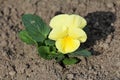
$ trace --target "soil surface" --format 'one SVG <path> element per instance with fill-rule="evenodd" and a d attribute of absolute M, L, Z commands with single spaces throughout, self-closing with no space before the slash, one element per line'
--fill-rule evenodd
<path fill-rule="evenodd" d="M 120 80 L 120 0 L 0 0 L 0 80 Z M 26 13 L 36 14 L 40 16 L 49 24 L 50 19 L 54 16 L 58 14 L 64 13 L 71 14 L 77 14 L 82 16 L 86 18 L 88 24 L 85 29 L 87 31 L 88 35 L 88 41 L 84 44 L 82 44 L 83 47 L 87 47 L 92 53 L 93 55 L 90 57 L 85 58 L 80 56 L 81 62 L 77 64 L 70 66 L 66 66 L 66 68 L 61 67 L 60 65 L 53 60 L 49 61 L 43 59 L 38 56 L 37 51 L 34 46 L 31 46 L 24 43 L 19 39 L 18 35 L 19 31 L 23 29 L 24 28 L 21 22 L 21 16 Z"/>

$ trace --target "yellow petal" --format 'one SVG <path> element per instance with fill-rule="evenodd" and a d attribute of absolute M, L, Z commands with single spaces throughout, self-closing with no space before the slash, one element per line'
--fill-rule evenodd
<path fill-rule="evenodd" d="M 65 37 L 62 39 L 57 40 L 56 42 L 56 46 L 58 50 L 64 54 L 70 53 L 76 50 L 76 48 L 77 50 L 80 45 L 80 41 L 72 38 L 68 36 L 66 37 Z"/>
<path fill-rule="evenodd" d="M 82 29 L 78 28 L 70 28 L 68 33 L 69 35 L 70 36 L 76 39 L 80 40 L 80 42 L 85 42 L 87 39 L 87 35 L 86 34 Z"/>
<path fill-rule="evenodd" d="M 57 27 L 53 29 L 52 30 L 49 35 L 49 37 L 48 35 L 49 39 L 56 40 L 60 39 L 68 35 L 68 33 L 67 35 L 68 31 L 67 27 Z"/>
<path fill-rule="evenodd" d="M 78 15 L 72 14 L 71 16 L 70 14 L 68 21 L 69 19 L 68 24 L 70 24 L 70 27 L 77 27 L 81 28 L 81 29 L 85 27 L 87 23 L 85 19 L 82 17 Z"/>
<path fill-rule="evenodd" d="M 69 21 L 67 20 L 69 16 L 68 14 L 60 14 L 62 15 L 58 15 L 52 18 L 50 22 L 50 26 L 53 28 L 57 27 L 61 27 L 66 26 L 66 21 Z"/>

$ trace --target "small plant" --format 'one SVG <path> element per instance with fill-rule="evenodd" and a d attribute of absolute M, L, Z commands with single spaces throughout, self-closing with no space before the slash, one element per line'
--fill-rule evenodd
<path fill-rule="evenodd" d="M 80 44 L 85 42 L 87 40 L 87 36 L 83 29 L 86 25 L 87 24 L 86 20 L 82 17 L 78 15 L 72 14 L 73 15 L 64 14 L 58 15 L 52 18 L 50 22 L 50 26 L 47 25 L 39 16 L 30 14 L 24 14 L 22 17 L 22 21 L 25 27 L 25 29 L 21 31 L 20 30 L 19 36 L 22 41 L 28 44 L 31 44 L 36 46 L 39 54 L 41 57 L 47 60 L 55 59 L 56 61 L 57 62 L 65 65 L 69 65 L 78 63 L 80 60 L 80 59 L 76 57 L 80 56 L 84 56 L 86 57 L 91 55 L 91 54 L 88 50 L 79 48 Z"/>

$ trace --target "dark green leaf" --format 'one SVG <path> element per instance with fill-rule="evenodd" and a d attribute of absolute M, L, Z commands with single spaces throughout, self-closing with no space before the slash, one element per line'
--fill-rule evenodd
<path fill-rule="evenodd" d="M 48 57 L 46 58 L 50 60 L 56 58 L 56 54 L 49 53 Z"/>
<path fill-rule="evenodd" d="M 39 42 L 37 42 L 37 47 L 43 46 L 44 44 L 45 43 Z"/>
<path fill-rule="evenodd" d="M 45 46 L 40 46 L 38 49 L 39 54 L 42 58 L 47 59 L 48 59 L 48 54 L 49 56 L 50 51 L 49 47 Z"/>
<path fill-rule="evenodd" d="M 56 57 L 56 54 L 54 52 L 50 52 L 50 48 L 46 46 L 40 46 L 38 49 L 39 55 L 43 58 L 49 60 L 50 60 Z"/>
<path fill-rule="evenodd" d="M 74 52 L 68 55 L 71 57 L 79 56 L 83 56 L 86 57 L 91 56 L 91 52 L 85 49 L 82 49 L 82 50 Z"/>
<path fill-rule="evenodd" d="M 26 30 L 22 30 L 21 32 L 20 30 L 19 36 L 22 41 L 28 44 L 35 44 L 36 43 L 28 34 Z"/>
<path fill-rule="evenodd" d="M 58 63 L 59 62 L 65 58 L 64 54 L 60 53 L 58 53 L 55 59 Z"/>
<path fill-rule="evenodd" d="M 55 46 L 51 46 L 50 50 L 54 52 L 57 52 L 57 50 Z"/>
<path fill-rule="evenodd" d="M 66 58 L 63 60 L 63 64 L 68 65 L 70 65 L 75 64 L 79 62 L 79 59 L 75 58 Z"/>
<path fill-rule="evenodd" d="M 28 33 L 35 41 L 40 42 L 38 41 L 42 42 L 47 38 L 47 34 L 48 35 L 50 31 L 50 27 L 48 26 L 47 25 L 39 16 L 30 14 L 26 14 L 22 16 L 22 20 L 25 27 Z"/>
<path fill-rule="evenodd" d="M 49 46 L 54 46 L 55 45 L 55 41 L 51 40 L 47 39 L 49 40 L 45 40 L 45 44 Z"/>

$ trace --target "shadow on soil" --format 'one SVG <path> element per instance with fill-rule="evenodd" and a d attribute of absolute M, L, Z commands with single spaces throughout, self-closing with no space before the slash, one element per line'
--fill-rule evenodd
<path fill-rule="evenodd" d="M 116 18 L 115 14 L 111 12 L 107 12 L 99 11 L 98 12 L 88 13 L 87 17 L 86 15 L 85 18 L 87 21 L 87 26 L 83 29 L 86 31 L 88 38 L 87 42 L 86 43 L 82 45 L 82 47 L 89 48 L 91 49 L 89 50 L 93 53 L 92 54 L 96 56 L 102 54 L 100 52 L 96 51 L 95 52 L 93 48 L 90 48 L 97 43 L 95 42 L 102 39 L 104 40 L 108 37 L 107 36 L 115 31 L 114 26 L 111 25 L 115 22 Z"/>

